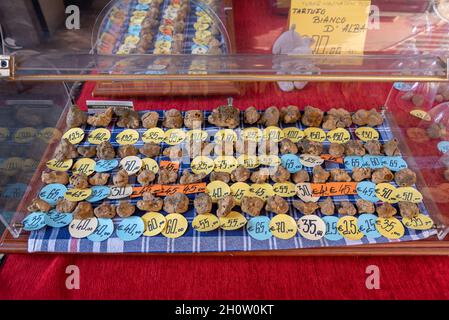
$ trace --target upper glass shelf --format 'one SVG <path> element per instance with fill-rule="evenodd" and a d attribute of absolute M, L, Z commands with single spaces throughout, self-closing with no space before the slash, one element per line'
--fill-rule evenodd
<path fill-rule="evenodd" d="M 63 0 L 55 0 L 50 7 L 42 3 L 32 4 L 27 1 L 3 0 L 0 4 L 0 23 L 2 27 L 2 52 L 14 57 L 11 80 L 138 80 L 142 79 L 161 80 L 209 80 L 258 81 L 304 80 L 311 81 L 344 81 L 348 80 L 367 81 L 446 81 L 449 43 L 449 0 L 359 0 L 370 5 L 370 17 L 365 26 L 366 38 L 363 42 L 363 55 L 312 54 L 320 51 L 321 42 L 317 43 L 316 37 L 298 27 L 294 43 L 281 41 L 280 50 L 272 50 L 276 40 L 283 34 L 288 36 L 288 8 L 290 1 L 270 0 L 247 0 L 243 1 L 221 0 L 97 0 L 66 7 Z"/>

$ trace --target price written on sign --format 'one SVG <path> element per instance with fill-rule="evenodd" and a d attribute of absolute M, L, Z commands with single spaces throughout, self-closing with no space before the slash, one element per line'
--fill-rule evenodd
<path fill-rule="evenodd" d="M 192 222 L 192 227 L 199 232 L 209 232 L 218 229 L 220 225 L 219 220 L 219 219 L 216 215 L 208 214 L 201 214 L 196 216 Z"/>
<path fill-rule="evenodd" d="M 269 225 L 271 233 L 276 237 L 285 240 L 290 239 L 294 237 L 298 231 L 297 225 L 295 220 L 291 216 L 284 214 L 280 214 L 272 218 Z"/>
<path fill-rule="evenodd" d="M 375 190 L 376 186 L 373 182 L 369 181 L 363 181 L 358 183 L 356 188 L 358 196 L 365 200 L 375 203 L 379 201 Z"/>
<path fill-rule="evenodd" d="M 214 160 L 215 166 L 214 171 L 219 172 L 223 172 L 230 173 L 235 170 L 238 166 L 238 164 L 237 159 L 231 156 L 219 156 Z"/>
<path fill-rule="evenodd" d="M 77 144 L 81 142 L 84 139 L 85 135 L 84 130 L 80 128 L 72 128 L 65 133 L 62 138 L 65 139 L 66 139 L 72 144 Z"/>
<path fill-rule="evenodd" d="M 307 154 L 301 154 L 299 158 L 301 164 L 306 167 L 313 168 L 313 167 L 321 165 L 324 161 L 321 157 L 313 155 Z"/>
<path fill-rule="evenodd" d="M 310 183 L 297 183 L 295 189 L 297 194 L 299 198 L 305 202 L 317 202 L 320 198 L 320 196 L 314 196 L 313 193 L 312 184 Z"/>
<path fill-rule="evenodd" d="M 116 142 L 120 145 L 133 145 L 137 143 L 139 139 L 139 133 L 135 130 L 131 129 L 127 129 L 119 133 L 116 137 Z"/>
<path fill-rule="evenodd" d="M 160 167 L 160 169 L 168 170 L 169 171 L 176 172 L 179 170 L 180 164 L 179 162 L 165 161 L 160 161 L 159 165 Z"/>
<path fill-rule="evenodd" d="M 262 140 L 263 134 L 262 130 L 256 127 L 250 127 L 252 128 L 247 128 L 243 129 L 240 133 L 241 138 L 246 141 L 251 141 L 258 142 Z"/>
<path fill-rule="evenodd" d="M 140 170 L 148 170 L 154 173 L 155 174 L 157 174 L 159 170 L 159 166 L 157 162 L 153 159 L 149 158 L 145 158 L 143 159 L 142 160 L 142 169 Z"/>
<path fill-rule="evenodd" d="M 144 193 L 145 193 L 149 192 L 154 194 L 161 193 L 163 189 L 163 186 L 158 184 L 156 184 L 154 185 L 145 186 L 139 187 L 135 187 L 131 188 L 133 189 L 131 196 L 130 194 L 130 198 L 133 198 L 142 197 Z"/>
<path fill-rule="evenodd" d="M 389 183 L 379 183 L 381 184 L 377 184 L 375 190 L 377 198 L 382 201 L 385 202 L 393 204 L 398 202 L 398 201 L 397 197 L 396 199 L 397 193 L 396 187 L 392 185 Z"/>
<path fill-rule="evenodd" d="M 71 223 L 73 219 L 73 215 L 69 213 L 60 213 L 55 210 L 51 210 L 50 213 L 45 215 L 45 223 L 49 226 L 55 228 L 59 228 L 67 226 Z"/>
<path fill-rule="evenodd" d="M 156 193 L 159 196 L 166 196 L 173 195 L 176 193 L 191 194 L 202 193 L 206 191 L 206 183 L 195 183 L 197 184 L 175 185 L 162 185 L 161 187 L 161 191 Z"/>
<path fill-rule="evenodd" d="M 179 214 L 175 213 L 166 216 L 166 223 L 165 227 L 162 232 L 163 235 L 168 238 L 178 238 L 185 234 L 186 230 L 187 232 L 188 224 L 187 219 L 183 216 Z"/>
<path fill-rule="evenodd" d="M 34 231 L 39 230 L 46 226 L 46 217 L 45 219 L 46 214 L 42 212 L 34 212 L 30 214 L 22 221 L 24 231 Z"/>
<path fill-rule="evenodd" d="M 284 139 L 284 134 L 283 130 L 278 127 L 272 126 L 265 128 L 263 132 L 263 138 L 267 141 L 279 142 Z"/>
<path fill-rule="evenodd" d="M 96 165 L 96 162 L 92 159 L 88 158 L 83 158 L 79 160 L 73 165 L 72 169 L 72 173 L 77 174 L 85 174 L 87 177 L 95 172 Z"/>
<path fill-rule="evenodd" d="M 78 239 L 85 238 L 92 234 L 96 229 L 98 225 L 98 219 L 94 217 L 82 220 L 74 219 L 70 224 L 68 229 L 71 236 Z"/>
<path fill-rule="evenodd" d="M 326 140 L 327 136 L 327 135 L 324 130 L 323 130 L 320 128 L 310 127 L 304 130 L 305 138 L 310 141 L 319 142 L 323 142 Z"/>
<path fill-rule="evenodd" d="M 278 156 L 274 155 L 260 155 L 258 156 L 259 162 L 262 166 L 263 165 L 275 167 L 280 165 L 281 164 L 281 160 Z"/>
<path fill-rule="evenodd" d="M 316 184 L 312 184 L 312 196 L 330 196 L 349 195 L 353 195 L 357 194 L 357 189 L 356 191 L 357 183 L 355 182 L 328 182 L 330 183 Z"/>
<path fill-rule="evenodd" d="M 196 130 L 191 130 L 187 131 L 186 136 L 186 140 L 189 141 L 206 141 L 209 136 L 207 131 L 198 129 L 194 129 Z"/>
<path fill-rule="evenodd" d="M 259 158 L 257 156 L 249 155 L 240 155 L 237 159 L 238 165 L 240 165 L 244 167 L 249 169 L 253 169 L 257 168 L 260 164 L 259 162 Z"/>
<path fill-rule="evenodd" d="M 122 240 L 126 242 L 135 240 L 139 238 L 144 233 L 145 229 L 143 220 L 139 217 L 135 216 L 131 216 L 122 220 L 117 227 L 116 233 L 118 237 Z"/>
<path fill-rule="evenodd" d="M 248 234 L 253 238 L 261 241 L 270 239 L 272 236 L 272 234 L 270 230 L 270 219 L 266 216 L 260 216 L 252 218 L 248 221 L 246 228 L 247 228 L 247 230 Z"/>
<path fill-rule="evenodd" d="M 204 174 L 208 175 L 210 173 L 214 170 L 215 166 L 214 160 L 213 160 L 208 157 L 204 156 L 200 156 L 193 159 L 190 166 L 192 170 L 195 174 Z"/>
<path fill-rule="evenodd" d="M 73 163 L 73 159 L 65 160 L 66 161 L 61 161 L 54 159 L 52 159 L 46 163 L 48 169 L 61 172 L 65 172 L 67 171 L 72 167 Z"/>
<path fill-rule="evenodd" d="M 403 224 L 397 219 L 393 217 L 389 218 L 378 218 L 377 223 L 376 225 L 377 229 L 381 235 L 389 239 L 399 239 L 404 236 L 405 230 Z"/>
<path fill-rule="evenodd" d="M 407 228 L 417 230 L 428 230 L 433 228 L 434 227 L 434 223 L 432 219 L 430 217 L 423 214 L 419 214 L 418 216 L 407 218 L 409 217 L 403 217 L 402 222 Z"/>
<path fill-rule="evenodd" d="M 124 157 L 120 162 L 120 166 L 130 175 L 136 174 L 137 172 L 141 170 L 143 163 L 141 159 L 139 157 L 135 156 Z"/>
<path fill-rule="evenodd" d="M 339 128 L 332 130 L 327 133 L 327 139 L 330 141 L 328 142 L 339 144 L 344 144 L 348 142 L 351 138 L 349 131 L 343 128 Z"/>
<path fill-rule="evenodd" d="M 283 154 L 281 158 L 282 166 L 287 169 L 290 173 L 295 173 L 301 170 L 303 166 L 298 156 L 294 154 Z"/>
<path fill-rule="evenodd" d="M 165 132 L 165 137 L 164 141 L 169 145 L 177 145 L 184 141 L 186 137 L 186 133 L 181 129 L 171 129 Z"/>
<path fill-rule="evenodd" d="M 39 131 L 37 135 L 38 138 L 45 143 L 49 144 L 50 143 L 60 140 L 62 136 L 62 133 L 57 129 L 52 127 L 48 127 Z"/>
<path fill-rule="evenodd" d="M 239 205 L 243 197 L 248 195 L 250 192 L 250 186 L 247 184 L 243 182 L 238 182 L 231 185 L 230 190 L 231 190 L 231 194 L 234 198 L 236 201 Z"/>
<path fill-rule="evenodd" d="M 425 121 L 431 121 L 432 119 L 430 115 L 425 111 L 423 110 L 419 110 L 418 109 L 410 111 L 410 114 L 415 117 Z"/>
<path fill-rule="evenodd" d="M 229 185 L 221 181 L 213 181 L 206 186 L 206 190 L 209 195 L 212 199 L 213 202 L 217 202 L 218 200 L 223 198 L 231 194 L 231 191 Z"/>
<path fill-rule="evenodd" d="M 89 133 L 88 138 L 87 137 L 88 142 L 92 144 L 97 145 L 101 144 L 102 142 L 109 141 L 111 137 L 111 135 L 110 131 L 104 128 L 98 128 Z"/>
<path fill-rule="evenodd" d="M 248 196 L 258 197 L 265 201 L 271 196 L 275 195 L 272 184 L 267 183 L 263 183 L 265 184 L 252 184 L 250 187 Z"/>
<path fill-rule="evenodd" d="M 275 183 L 273 186 L 273 190 L 275 194 L 281 197 L 288 198 L 288 197 L 292 197 L 296 195 L 296 185 L 290 182 L 286 182 L 284 183 Z"/>
<path fill-rule="evenodd" d="M 159 144 L 165 140 L 165 132 L 160 128 L 152 128 L 143 133 L 142 137 L 142 141 L 145 143 L 150 143 Z"/>
<path fill-rule="evenodd" d="M 341 218 L 340 218 L 337 225 L 337 229 L 341 235 L 345 238 L 355 241 L 356 240 L 360 240 L 364 235 L 359 229 L 358 224 L 358 220 L 356 217 L 350 216 L 346 216 Z"/>
<path fill-rule="evenodd" d="M 26 143 L 30 142 L 34 140 L 38 133 L 36 129 L 31 127 L 25 127 L 25 128 L 18 129 L 14 135 L 14 141 L 17 143 Z"/>
<path fill-rule="evenodd" d="M 304 132 L 300 129 L 296 127 L 287 127 L 289 128 L 285 128 L 281 131 L 283 131 L 284 137 L 292 141 L 292 142 L 297 143 L 302 140 L 305 136 Z"/>
<path fill-rule="evenodd" d="M 233 142 L 237 141 L 237 134 L 234 130 L 228 129 L 222 129 L 224 130 L 219 130 L 214 136 L 214 141 L 219 142 Z"/>
<path fill-rule="evenodd" d="M 326 216 L 322 218 L 326 225 L 326 229 L 325 238 L 326 239 L 330 241 L 338 241 L 342 239 L 344 237 L 338 232 L 337 227 L 338 221 L 338 217 L 332 216 Z"/>
<path fill-rule="evenodd" d="M 246 218 L 240 213 L 235 211 L 231 211 L 227 216 L 219 218 L 220 228 L 224 230 L 232 231 L 233 230 L 237 230 L 245 226 L 247 222 Z"/>
<path fill-rule="evenodd" d="M 323 154 L 320 156 L 323 160 L 327 161 L 342 164 L 344 163 L 344 161 L 343 157 L 339 157 L 333 156 L 329 154 Z"/>
<path fill-rule="evenodd" d="M 355 130 L 355 132 L 356 136 L 361 140 L 365 142 L 375 140 L 379 140 L 380 136 L 378 131 L 373 128 L 369 127 L 360 127 Z"/>
<path fill-rule="evenodd" d="M 95 171 L 101 173 L 112 171 L 114 169 L 119 165 L 119 161 L 115 159 L 111 159 L 113 160 L 100 160 L 96 162 Z"/>
<path fill-rule="evenodd" d="M 114 225 L 112 219 L 98 218 L 98 225 L 94 232 L 87 237 L 89 241 L 96 242 L 102 242 L 110 238 L 113 233 L 114 229 Z"/>
<path fill-rule="evenodd" d="M 91 196 L 92 194 L 92 190 L 90 189 L 70 189 L 65 192 L 64 197 L 67 200 L 74 202 L 79 202 L 85 200 Z"/>
<path fill-rule="evenodd" d="M 297 222 L 297 227 L 300 234 L 306 239 L 314 241 L 319 240 L 325 236 L 326 230 L 326 225 L 324 221 L 319 217 L 315 215 L 307 215 L 300 218 Z"/>
<path fill-rule="evenodd" d="M 56 205 L 57 201 L 64 198 L 64 194 L 68 191 L 65 185 L 61 184 L 49 184 L 42 188 L 39 194 L 39 198 L 45 201 L 51 205 Z"/>
<path fill-rule="evenodd" d="M 129 197 L 133 192 L 133 187 L 131 186 L 121 187 L 117 187 L 113 186 L 115 187 L 110 187 L 110 194 L 108 197 L 108 199 L 113 200 L 121 199 Z"/>
<path fill-rule="evenodd" d="M 142 234 L 145 236 L 152 237 L 157 235 L 161 233 L 164 229 L 166 225 L 166 218 L 161 214 L 157 212 L 149 212 L 142 216 L 142 220 L 144 221 L 145 228 L 145 232 Z"/>
<path fill-rule="evenodd" d="M 381 236 L 376 227 L 378 217 L 372 214 L 363 214 L 358 217 L 358 227 L 361 232 L 368 238 L 374 239 L 379 237 Z"/>

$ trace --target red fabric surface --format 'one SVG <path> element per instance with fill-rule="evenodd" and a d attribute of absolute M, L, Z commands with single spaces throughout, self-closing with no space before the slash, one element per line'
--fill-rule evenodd
<path fill-rule="evenodd" d="M 443 257 L 274 257 L 187 257 L 165 256 L 152 257 L 120 256 L 81 256 L 9 255 L 0 270 L 0 299 L 229 299 L 445 299 L 449 298 L 449 258 Z M 263 108 L 273 105 L 281 106 L 289 104 L 295 104 L 302 107 L 309 104 L 326 109 L 333 107 L 344 107 L 351 110 L 361 107 L 379 107 L 385 103 L 391 84 L 369 84 L 351 83 L 328 84 L 309 84 L 306 90 L 292 93 L 282 93 L 272 84 L 261 84 L 256 88 L 247 88 L 242 96 L 235 97 L 235 105 L 242 108 L 252 105 Z M 240 52 L 258 52 L 269 51 L 274 40 L 282 31 L 286 24 L 285 17 L 273 17 L 267 0 L 247 1 L 234 1 L 236 19 L 237 45 Z M 187 98 L 136 100 L 136 107 L 142 109 L 161 108 L 175 107 L 185 109 L 192 107 L 210 109 L 225 102 L 226 97 L 200 98 Z M 81 290 L 67 290 L 65 286 L 66 277 L 65 270 L 68 265 L 79 266 L 81 278 Z M 381 273 L 380 290 L 369 290 L 365 287 L 366 269 L 370 265 L 378 265 Z M 93 84 L 86 84 L 78 103 L 85 108 L 85 99 L 91 99 Z"/>

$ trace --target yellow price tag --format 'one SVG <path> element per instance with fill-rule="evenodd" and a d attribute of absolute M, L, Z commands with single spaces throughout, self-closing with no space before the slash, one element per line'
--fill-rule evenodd
<path fill-rule="evenodd" d="M 223 198 L 231 194 L 231 191 L 229 185 L 221 181 L 213 181 L 206 186 L 206 191 L 212 199 L 213 202 L 217 202 L 218 200 Z"/>
<path fill-rule="evenodd" d="M 10 132 L 8 128 L 3 127 L 1 128 L 0 129 L 0 142 L 6 141 L 10 136 Z"/>
<path fill-rule="evenodd" d="M 235 211 L 231 211 L 226 217 L 221 217 L 219 218 L 220 228 L 224 230 L 232 231 L 233 230 L 237 230 L 245 226 L 247 222 L 247 219 L 240 213 Z"/>
<path fill-rule="evenodd" d="M 20 143 L 27 143 L 33 141 L 34 139 L 37 135 L 37 131 L 35 128 L 29 127 L 25 127 L 27 128 L 22 128 L 16 131 L 14 138 L 15 142 Z"/>
<path fill-rule="evenodd" d="M 139 133 L 135 130 L 131 129 L 127 129 L 119 133 L 116 138 L 116 142 L 120 145 L 133 145 L 137 143 L 139 139 Z"/>
<path fill-rule="evenodd" d="M 250 186 L 247 184 L 243 182 L 239 182 L 232 184 L 230 188 L 231 194 L 234 198 L 236 201 L 239 205 L 243 197 L 249 194 Z"/>
<path fill-rule="evenodd" d="M 186 137 L 186 133 L 181 129 L 171 129 L 165 132 L 165 143 L 167 143 L 169 145 L 177 145 L 184 141 Z"/>
<path fill-rule="evenodd" d="M 248 155 L 240 155 L 237 159 L 238 165 L 241 165 L 245 167 L 245 168 L 252 169 L 256 168 L 260 165 L 259 160 L 260 159 L 256 156 Z"/>
<path fill-rule="evenodd" d="M 150 143 L 159 144 L 165 140 L 165 132 L 160 128 L 152 128 L 143 133 L 142 137 L 142 141 L 145 143 Z"/>
<path fill-rule="evenodd" d="M 430 121 L 432 120 L 430 115 L 425 111 L 424 110 L 420 110 L 417 109 L 415 110 L 410 111 L 410 112 L 411 115 L 425 121 Z"/>
<path fill-rule="evenodd" d="M 187 232 L 188 224 L 187 219 L 183 216 L 180 214 L 174 213 L 166 216 L 166 224 L 164 229 L 163 229 L 162 233 L 165 237 L 172 238 L 178 238 L 185 234 L 186 230 Z"/>
<path fill-rule="evenodd" d="M 62 138 L 65 139 L 66 139 L 72 144 L 78 144 L 84 139 L 85 135 L 85 133 L 83 129 L 79 128 L 72 128 L 65 133 Z"/>
<path fill-rule="evenodd" d="M 85 200 L 91 196 L 92 192 L 92 190 L 90 189 L 70 189 L 64 194 L 64 198 L 67 200 L 74 202 L 79 202 Z"/>
<path fill-rule="evenodd" d="M 284 183 L 275 183 L 273 186 L 273 190 L 275 194 L 281 197 L 288 198 L 288 197 L 292 197 L 296 195 L 296 185 L 290 182 L 286 182 Z"/>
<path fill-rule="evenodd" d="M 94 173 L 95 171 L 96 162 L 92 159 L 88 158 L 82 158 L 77 161 L 73 166 L 72 171 L 74 174 L 78 174 L 83 173 L 88 176 Z"/>
<path fill-rule="evenodd" d="M 230 129 L 222 129 L 224 130 L 219 130 L 214 136 L 214 140 L 218 142 L 222 141 L 229 142 L 235 142 L 237 139 L 237 135 L 235 131 Z"/>
<path fill-rule="evenodd" d="M 253 184 L 250 186 L 249 195 L 253 196 L 258 197 L 266 201 L 269 197 L 274 195 L 275 193 L 272 185 L 268 183 L 263 183 L 265 184 Z"/>
<path fill-rule="evenodd" d="M 197 129 L 193 130 L 187 131 L 186 138 L 187 141 L 206 141 L 208 137 L 208 132 L 204 130 Z"/>
<path fill-rule="evenodd" d="M 278 127 L 272 126 L 265 128 L 263 132 L 263 138 L 267 141 L 279 142 L 284 139 L 284 134 L 283 130 Z"/>
<path fill-rule="evenodd" d="M 397 195 L 397 188 L 389 183 L 381 183 L 376 185 L 375 190 L 376 196 L 377 196 L 379 200 L 392 204 L 397 203 L 398 201 L 396 197 Z"/>
<path fill-rule="evenodd" d="M 191 163 L 191 170 L 196 174 L 204 174 L 208 175 L 210 173 L 214 170 L 215 166 L 214 160 L 204 156 L 201 156 L 194 158 Z"/>
<path fill-rule="evenodd" d="M 327 135 L 324 130 L 323 130 L 320 128 L 310 127 L 304 130 L 305 138 L 310 141 L 319 142 L 323 142 L 326 140 L 327 136 Z"/>
<path fill-rule="evenodd" d="M 230 173 L 238 167 L 238 164 L 237 159 L 231 156 L 219 156 L 214 160 L 215 166 L 214 171 L 219 172 L 223 172 Z"/>
<path fill-rule="evenodd" d="M 389 218 L 380 218 L 377 220 L 376 227 L 380 234 L 385 237 L 389 239 L 399 239 L 404 235 L 405 231 L 403 224 L 397 219 L 393 217 Z"/>
<path fill-rule="evenodd" d="M 428 230 L 433 228 L 434 227 L 434 223 L 432 219 L 430 217 L 423 214 L 419 214 L 418 216 L 410 218 L 404 217 L 402 220 L 402 222 L 407 228 L 417 230 Z"/>
<path fill-rule="evenodd" d="M 417 203 L 421 203 L 423 200 L 423 195 L 417 190 L 412 187 L 401 187 L 396 189 L 394 196 L 395 200 L 399 202 L 399 201 Z"/>
<path fill-rule="evenodd" d="M 56 171 L 65 172 L 67 171 L 72 167 L 73 163 L 73 159 L 69 159 L 64 161 L 60 161 L 55 159 L 52 159 L 46 163 L 48 169 Z"/>
<path fill-rule="evenodd" d="M 275 167 L 281 165 L 281 160 L 278 156 L 274 155 L 259 155 L 258 160 L 259 158 L 259 163 L 262 165 L 271 166 Z"/>
<path fill-rule="evenodd" d="M 164 229 L 166 225 L 166 219 L 163 215 L 158 212 L 151 212 L 147 213 L 141 217 L 144 223 L 145 228 L 145 232 L 142 234 L 145 236 L 152 237 L 157 235 L 161 233 Z"/>
<path fill-rule="evenodd" d="M 291 216 L 284 214 L 279 214 L 274 217 L 270 220 L 269 227 L 271 232 L 275 237 L 286 240 L 294 237 L 298 231 L 297 224 L 295 220 Z"/>
<path fill-rule="evenodd" d="M 349 131 L 343 128 L 339 128 L 332 130 L 327 133 L 327 138 L 331 143 L 344 144 L 348 142 L 351 138 Z"/>
<path fill-rule="evenodd" d="M 218 217 L 212 214 L 201 214 L 196 216 L 192 222 L 192 227 L 199 232 L 207 232 L 215 230 L 219 228 L 219 221 Z"/>
<path fill-rule="evenodd" d="M 371 141 L 374 140 L 379 140 L 380 136 L 379 137 L 379 132 L 373 128 L 369 127 L 360 127 L 355 130 L 355 132 L 356 136 L 361 140 L 365 142 Z"/>
<path fill-rule="evenodd" d="M 140 170 L 148 170 L 156 174 L 159 172 L 159 166 L 157 162 L 154 159 L 150 158 L 145 158 L 143 159 L 142 160 L 142 169 Z"/>
<path fill-rule="evenodd" d="M 364 235 L 364 233 L 359 230 L 358 225 L 358 220 L 356 217 L 352 216 L 345 216 L 341 218 L 340 218 L 337 223 L 337 229 L 338 231 L 343 237 L 353 241 L 362 239 Z"/>
<path fill-rule="evenodd" d="M 305 137 L 305 133 L 303 131 L 296 127 L 289 127 L 283 129 L 284 137 L 290 140 L 295 143 L 297 143 L 303 139 Z"/>
<path fill-rule="evenodd" d="M 309 240 L 315 241 L 319 240 L 325 236 L 326 230 L 326 225 L 324 221 L 320 217 L 316 215 L 306 215 L 302 217 L 297 221 L 297 227 L 300 235 Z"/>
<path fill-rule="evenodd" d="M 109 141 L 111 137 L 111 134 L 109 130 L 104 128 L 98 128 L 89 133 L 88 138 L 87 137 L 88 142 L 92 144 L 97 145 L 101 144 L 102 142 Z"/>
<path fill-rule="evenodd" d="M 246 128 L 242 130 L 240 135 L 243 140 L 258 142 L 261 140 L 263 133 L 262 135 L 262 130 L 256 127 L 249 127 L 251 128 Z"/>
<path fill-rule="evenodd" d="M 53 143 L 51 142 L 57 141 L 61 139 L 61 132 L 57 129 L 52 127 L 49 127 L 42 129 L 38 134 L 39 139 L 46 143 Z"/>

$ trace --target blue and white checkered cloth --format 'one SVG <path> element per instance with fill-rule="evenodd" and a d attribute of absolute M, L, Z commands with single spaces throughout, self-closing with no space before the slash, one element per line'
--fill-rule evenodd
<path fill-rule="evenodd" d="M 185 253 L 273 250 L 327 247 L 407 241 L 424 239 L 436 234 L 436 230 L 418 231 L 405 228 L 405 234 L 400 240 L 390 240 L 382 236 L 375 239 L 364 237 L 358 241 L 343 239 L 336 241 L 330 241 L 323 238 L 318 241 L 307 240 L 298 233 L 292 239 L 284 240 L 273 237 L 268 240 L 260 241 L 250 237 L 245 227 L 235 231 L 226 231 L 221 229 L 204 233 L 198 232 L 190 226 L 195 216 L 192 204 L 191 208 L 185 215 L 189 223 L 188 231 L 182 237 L 175 239 L 170 239 L 160 235 L 153 237 L 147 237 L 143 236 L 136 240 L 128 242 L 122 241 L 115 233 L 106 241 L 99 243 L 95 243 L 87 239 L 72 239 L 67 227 L 58 229 L 48 227 L 31 233 L 28 243 L 28 252 L 72 252 L 95 253 Z M 380 139 L 382 143 L 394 137 L 386 120 L 383 125 L 376 128 L 380 135 Z M 206 120 L 203 125 L 203 129 L 208 131 L 210 140 L 214 135 L 220 128 L 208 125 Z M 358 197 L 352 195 L 333 197 L 334 202 L 338 202 L 348 200 L 354 203 Z M 123 130 L 112 125 L 110 129 L 112 133 L 111 142 L 115 147 L 119 146 L 115 141 L 116 135 Z M 344 169 L 344 165 L 325 161 L 324 167 L 328 170 L 339 167 Z M 290 206 L 290 215 L 297 221 L 302 215 L 298 210 Z M 357 139 L 355 132 L 356 127 L 350 127 L 351 139 Z M 190 167 L 189 162 L 183 162 L 180 168 L 180 172 Z M 428 211 L 423 204 L 419 204 L 420 209 L 423 214 L 428 215 Z M 122 218 L 114 218 L 115 227 L 121 222 Z M 87 135 L 95 128 L 87 127 L 85 140 L 87 140 Z M 155 161 L 170 160 L 164 157 L 157 157 Z M 303 130 L 305 129 L 299 121 L 295 126 Z M 142 216 L 145 212 L 137 210 L 135 215 Z M 142 136 L 146 129 L 137 129 Z M 143 142 L 139 140 L 137 147 L 143 146 Z M 83 141 L 80 145 L 89 145 L 88 141 Z M 130 201 L 135 204 L 140 199 L 134 199 Z M 205 111 L 205 119 L 211 113 Z M 167 148 L 166 144 L 162 143 L 162 149 Z M 268 213 L 268 217 L 272 218 L 274 214 Z M 188 196 L 193 201 L 194 195 Z M 324 142 L 325 147 L 330 142 Z M 324 216 L 318 211 L 317 215 Z M 162 111 L 159 116 L 162 120 Z M 244 128 L 243 121 L 240 127 Z M 109 201 L 113 204 L 118 201 Z M 246 215 L 247 220 L 252 218 Z M 290 203 L 292 198 L 287 199 Z M 135 185 L 135 181 L 130 182 Z"/>

